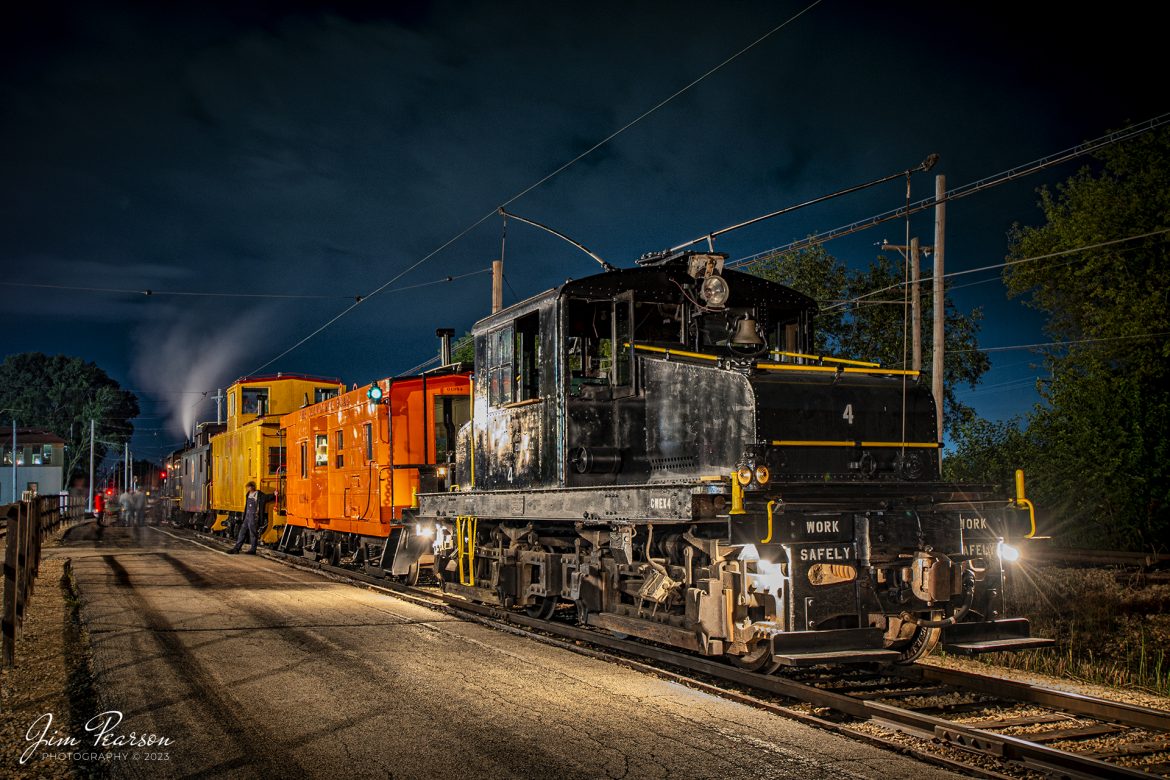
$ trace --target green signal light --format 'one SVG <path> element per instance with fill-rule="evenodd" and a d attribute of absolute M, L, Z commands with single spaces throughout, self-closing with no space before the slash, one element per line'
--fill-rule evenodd
<path fill-rule="evenodd" d="M 367 392 L 367 396 L 372 402 L 377 403 L 381 402 L 383 395 L 383 389 L 378 385 L 373 383 Z"/>

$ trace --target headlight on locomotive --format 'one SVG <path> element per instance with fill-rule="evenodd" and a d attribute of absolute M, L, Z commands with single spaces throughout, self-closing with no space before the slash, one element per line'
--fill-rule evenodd
<path fill-rule="evenodd" d="M 766 485 L 770 479 L 770 471 L 766 465 L 758 465 L 755 470 L 755 480 L 761 485 Z"/>
<path fill-rule="evenodd" d="M 722 308 L 728 300 L 730 291 L 727 282 L 720 276 L 711 275 L 704 278 L 700 288 L 700 296 L 707 306 L 716 309 Z"/>
<path fill-rule="evenodd" d="M 1009 563 L 1014 563 L 1020 559 L 1021 554 L 1019 549 L 1000 540 L 997 547 L 997 554 L 1001 561 Z"/>
<path fill-rule="evenodd" d="M 753 477 L 753 469 L 748 465 L 740 465 L 736 471 L 736 477 L 740 484 L 745 487 L 751 484 Z"/>

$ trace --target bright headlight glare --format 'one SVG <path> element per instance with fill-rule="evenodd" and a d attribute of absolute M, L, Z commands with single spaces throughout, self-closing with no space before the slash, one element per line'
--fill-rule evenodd
<path fill-rule="evenodd" d="M 1002 561 L 1010 563 L 1018 561 L 1021 555 L 1019 549 L 1001 541 L 998 545 L 998 556 Z"/>
<path fill-rule="evenodd" d="M 707 276 L 703 281 L 700 290 L 700 296 L 707 305 L 713 307 L 722 307 L 727 301 L 729 297 L 729 287 L 726 281 L 720 276 Z"/>
<path fill-rule="evenodd" d="M 418 524 L 416 524 L 415 532 L 417 536 L 426 537 L 433 537 L 435 534 L 434 526 Z"/>
<path fill-rule="evenodd" d="M 770 478 L 770 471 L 766 466 L 760 465 L 755 470 L 755 477 L 758 483 L 762 485 L 767 484 Z"/>
<path fill-rule="evenodd" d="M 745 486 L 751 483 L 753 475 L 752 467 L 744 465 L 737 468 L 736 475 L 740 484 Z"/>

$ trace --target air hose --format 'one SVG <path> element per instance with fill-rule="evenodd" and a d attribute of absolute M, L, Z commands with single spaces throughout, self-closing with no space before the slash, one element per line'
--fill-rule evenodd
<path fill-rule="evenodd" d="M 966 615 L 973 603 L 975 591 L 975 575 L 971 569 L 966 568 L 963 573 L 963 582 L 962 587 L 963 601 L 951 616 L 940 620 L 933 620 L 920 618 L 903 611 L 899 617 L 903 621 L 924 628 L 944 628 L 955 624 Z"/>

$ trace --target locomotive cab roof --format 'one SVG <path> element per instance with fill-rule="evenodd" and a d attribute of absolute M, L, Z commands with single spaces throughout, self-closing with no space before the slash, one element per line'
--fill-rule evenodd
<path fill-rule="evenodd" d="M 497 322 L 505 322 L 527 313 L 550 299 L 570 297 L 597 300 L 611 299 L 632 290 L 640 300 L 668 303 L 687 298 L 694 304 L 697 293 L 696 279 L 690 272 L 691 258 L 705 255 L 688 251 L 648 264 L 591 275 L 580 279 L 571 279 L 559 286 L 545 291 L 479 320 L 474 327 L 475 332 L 491 329 Z M 757 276 L 723 268 L 718 274 L 727 282 L 729 294 L 725 308 L 764 307 L 774 310 L 787 310 L 793 319 L 802 316 L 810 320 L 819 309 L 814 299 L 789 287 Z"/>

